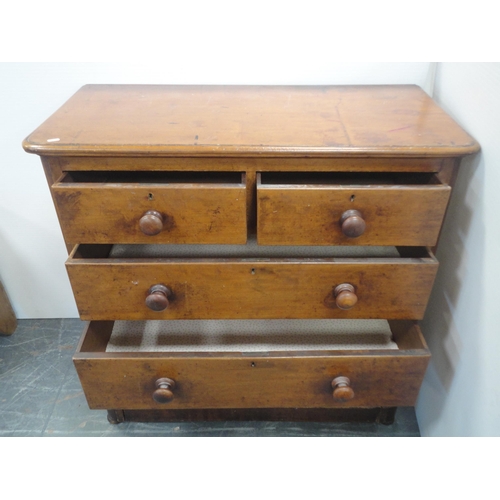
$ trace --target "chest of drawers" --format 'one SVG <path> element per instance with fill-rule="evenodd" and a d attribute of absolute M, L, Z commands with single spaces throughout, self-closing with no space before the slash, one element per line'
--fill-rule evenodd
<path fill-rule="evenodd" d="M 361 413 L 389 423 L 397 406 L 414 405 L 430 355 L 417 322 L 424 314 L 438 266 L 434 253 L 460 159 L 479 150 L 477 143 L 417 86 L 273 87 L 87 85 L 78 92 L 23 142 L 24 149 L 41 157 L 69 253 L 66 265 L 81 319 L 89 321 L 73 359 L 90 407 L 109 410 L 109 421 L 199 418 L 350 418 Z"/>

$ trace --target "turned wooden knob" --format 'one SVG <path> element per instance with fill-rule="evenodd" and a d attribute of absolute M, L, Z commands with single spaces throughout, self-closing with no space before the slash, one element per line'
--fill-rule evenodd
<path fill-rule="evenodd" d="M 337 307 L 341 309 L 346 310 L 351 308 L 357 303 L 358 299 L 353 285 L 345 283 L 337 286 L 334 291 L 335 299 Z"/>
<path fill-rule="evenodd" d="M 139 222 L 139 226 L 142 232 L 146 235 L 152 236 L 158 234 L 162 231 L 163 227 L 163 219 L 162 215 L 158 212 L 153 210 L 149 210 L 141 218 Z"/>
<path fill-rule="evenodd" d="M 169 378 L 161 378 L 156 381 L 156 389 L 153 394 L 153 399 L 158 403 L 162 404 L 170 402 L 174 397 L 173 390 L 175 387 L 175 381 Z"/>
<path fill-rule="evenodd" d="M 344 235 L 350 238 L 356 238 L 362 235 L 366 228 L 366 224 L 361 214 L 358 210 L 346 210 L 342 215 L 340 219 L 340 224 Z"/>
<path fill-rule="evenodd" d="M 172 293 L 170 289 L 163 285 L 160 284 L 152 286 L 148 291 L 148 294 L 145 301 L 147 307 L 154 311 L 162 311 L 166 309 L 169 305 L 169 300 L 172 296 Z"/>
<path fill-rule="evenodd" d="M 340 376 L 332 380 L 331 384 L 333 391 L 333 399 L 339 401 L 347 401 L 354 398 L 355 395 L 353 390 L 350 385 L 350 379 L 344 376 Z"/>

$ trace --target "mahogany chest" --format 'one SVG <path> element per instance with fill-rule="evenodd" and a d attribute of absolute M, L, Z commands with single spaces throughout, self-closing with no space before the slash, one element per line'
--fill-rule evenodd
<path fill-rule="evenodd" d="M 73 360 L 90 408 L 109 410 L 109 421 L 202 418 L 350 418 L 362 413 L 390 424 L 396 407 L 414 405 L 430 355 L 417 321 L 423 317 L 439 264 L 434 254 L 460 159 L 479 150 L 478 144 L 417 86 L 208 86 L 86 85 L 23 142 L 24 149 L 41 157 L 69 254 L 66 266 L 81 319 L 88 321 Z"/>

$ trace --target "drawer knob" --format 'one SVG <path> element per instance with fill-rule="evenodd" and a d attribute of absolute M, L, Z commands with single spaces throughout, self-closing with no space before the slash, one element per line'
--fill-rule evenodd
<path fill-rule="evenodd" d="M 141 218 L 139 222 L 139 226 L 142 232 L 146 235 L 152 236 L 158 234 L 162 231 L 163 227 L 163 219 L 162 215 L 158 212 L 153 210 L 149 210 Z"/>
<path fill-rule="evenodd" d="M 357 303 L 358 299 L 355 290 L 354 286 L 350 284 L 345 283 L 339 285 L 334 289 L 334 293 L 336 304 L 340 309 L 347 310 L 353 307 Z"/>
<path fill-rule="evenodd" d="M 162 311 L 166 309 L 169 305 L 169 300 L 172 296 L 172 291 L 167 287 L 163 285 L 159 284 L 153 286 L 148 290 L 148 294 L 146 298 L 145 302 L 148 308 L 154 311 Z"/>
<path fill-rule="evenodd" d="M 158 403 L 162 404 L 170 402 L 174 397 L 173 390 L 175 387 L 175 381 L 169 378 L 161 378 L 156 381 L 156 389 L 153 394 L 153 399 Z"/>
<path fill-rule="evenodd" d="M 353 390 L 350 385 L 350 379 L 344 376 L 339 376 L 334 379 L 331 383 L 333 390 L 333 399 L 337 401 L 347 401 L 353 399 L 355 395 Z"/>
<path fill-rule="evenodd" d="M 366 224 L 361 214 L 358 210 L 346 210 L 342 215 L 340 219 L 340 223 L 342 230 L 343 234 L 347 237 L 352 238 L 356 238 L 362 235 L 366 228 Z"/>

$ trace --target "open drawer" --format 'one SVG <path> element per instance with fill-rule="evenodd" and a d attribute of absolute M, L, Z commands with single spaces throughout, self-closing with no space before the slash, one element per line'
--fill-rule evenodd
<path fill-rule="evenodd" d="M 262 335 L 254 334 L 256 338 L 248 340 L 244 349 L 238 344 L 222 351 L 223 345 L 231 345 L 233 336 L 230 329 L 215 341 L 204 335 L 197 336 L 186 332 L 176 333 L 174 325 L 170 330 L 162 330 L 163 326 L 153 326 L 153 341 L 143 350 L 136 344 L 132 352 L 116 350 L 128 333 L 126 322 L 98 321 L 87 325 L 74 358 L 75 365 L 90 408 L 104 409 L 277 408 L 326 408 L 392 406 L 409 406 L 414 405 L 430 356 L 429 352 L 417 323 L 409 321 L 376 322 L 375 329 L 382 330 L 371 346 L 367 332 L 367 345 L 349 344 L 359 328 L 369 330 L 372 326 L 364 326 L 361 321 L 344 321 L 339 328 L 343 331 L 342 348 L 336 349 L 334 343 L 339 335 L 328 339 L 329 333 L 323 332 L 320 339 L 305 340 L 312 345 L 305 346 L 301 343 L 289 346 L 291 350 L 269 350 L 269 344 L 279 345 L 284 339 L 270 334 L 263 340 Z M 131 329 L 140 333 L 134 337 L 140 344 L 149 334 L 147 323 L 171 323 L 167 322 L 140 322 Z M 154 349 L 154 343 L 161 344 L 161 349 Z M 386 336 L 388 330 L 388 339 L 382 341 L 379 336 Z M 292 344 L 298 340 L 293 338 L 287 341 Z M 185 348 L 177 349 L 180 341 Z M 264 351 L 259 345 L 265 341 Z M 193 343 L 193 350 L 189 350 L 189 343 Z M 210 343 L 217 344 L 210 350 Z"/>
<path fill-rule="evenodd" d="M 159 245 L 77 245 L 67 260 L 66 265 L 81 318 L 86 320 L 203 319 L 343 318 L 422 319 L 438 267 L 437 261 L 430 251 L 424 248 L 364 247 L 308 247 L 291 249 L 294 253 L 278 252 L 282 247 L 256 247 L 253 253 L 251 246 L 228 246 L 226 252 L 205 253 L 203 257 L 193 257 L 200 247 Z M 266 250 L 266 258 L 259 257 Z"/>
<path fill-rule="evenodd" d="M 319 172 L 315 173 L 265 172 L 257 175 L 257 231 L 258 243 L 262 245 L 376 245 L 435 246 L 451 192 L 450 186 L 442 184 L 433 173 L 375 173 L 369 174 Z"/>
<path fill-rule="evenodd" d="M 85 243 L 164 243 L 243 244 L 247 239 L 245 174 L 234 172 L 125 172 L 111 171 L 107 172 L 75 171 L 66 173 L 51 187 L 66 241 Z"/>

